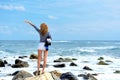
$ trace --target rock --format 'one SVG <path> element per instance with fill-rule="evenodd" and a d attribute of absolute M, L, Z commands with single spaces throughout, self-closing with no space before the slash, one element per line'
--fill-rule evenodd
<path fill-rule="evenodd" d="M 47 72 L 38 76 L 26 78 L 23 80 L 54 80 L 56 79 L 53 79 L 52 75 L 50 74 L 52 73 Z M 58 80 L 57 78 L 56 80 Z"/>
<path fill-rule="evenodd" d="M 29 77 L 33 77 L 33 75 L 25 71 L 22 70 L 18 72 L 12 79 L 13 80 L 24 80 L 24 79 Z"/>
<path fill-rule="evenodd" d="M 30 57 L 30 59 L 38 59 L 38 55 L 36 54 L 31 54 Z"/>
<path fill-rule="evenodd" d="M 111 60 L 107 60 L 104 62 L 111 62 L 112 64 L 112 61 Z"/>
<path fill-rule="evenodd" d="M 63 58 L 59 58 L 59 59 L 53 61 L 56 62 L 63 62 L 65 60 Z"/>
<path fill-rule="evenodd" d="M 88 63 L 89 63 L 89 61 L 83 61 L 81 62 Z"/>
<path fill-rule="evenodd" d="M 55 70 L 50 72 L 50 73 L 54 73 L 57 77 L 60 77 L 62 73 L 58 72 L 60 71 Z"/>
<path fill-rule="evenodd" d="M 93 75 L 88 73 L 89 74 L 82 74 L 78 75 L 78 77 L 82 77 L 86 80 L 97 80 Z"/>
<path fill-rule="evenodd" d="M 90 80 L 98 80 L 91 74 L 86 74 L 88 75 Z"/>
<path fill-rule="evenodd" d="M 32 73 L 36 76 L 41 75 L 42 72 L 40 71 L 35 71 Z"/>
<path fill-rule="evenodd" d="M 23 59 L 29 57 L 27 56 L 20 56 L 17 58 L 19 58 Z"/>
<path fill-rule="evenodd" d="M 22 63 L 24 61 L 17 59 L 15 60 L 15 64 Z"/>
<path fill-rule="evenodd" d="M 0 59 L 0 67 L 5 67 L 5 66 L 4 62 Z"/>
<path fill-rule="evenodd" d="M 110 64 L 103 62 L 105 61 L 100 61 L 96 64 L 101 65 L 108 65 Z"/>
<path fill-rule="evenodd" d="M 99 57 L 98 60 L 104 60 L 104 57 Z"/>
<path fill-rule="evenodd" d="M 86 75 L 84 74 L 79 74 L 78 77 L 82 77 Z"/>
<path fill-rule="evenodd" d="M 11 64 L 7 64 L 7 66 L 11 66 Z"/>
<path fill-rule="evenodd" d="M 23 61 L 18 59 L 16 59 L 15 62 L 16 63 L 12 65 L 12 68 L 20 68 L 25 67 L 29 67 L 29 66 L 28 62 Z"/>
<path fill-rule="evenodd" d="M 76 58 L 72 58 L 72 60 L 78 60 Z"/>
<path fill-rule="evenodd" d="M 51 75 L 54 80 L 62 80 L 52 72 Z"/>
<path fill-rule="evenodd" d="M 60 58 L 56 60 L 53 61 L 56 62 L 72 62 L 72 59 L 70 58 Z"/>
<path fill-rule="evenodd" d="M 57 68 L 61 68 L 65 67 L 65 64 L 55 64 L 57 65 L 52 65 Z"/>
<path fill-rule="evenodd" d="M 63 73 L 60 77 L 61 80 L 78 80 L 78 78 L 70 72 L 65 72 L 67 73 Z"/>
<path fill-rule="evenodd" d="M 18 71 L 17 71 L 12 74 L 10 75 L 14 76 L 18 73 L 20 72 Z"/>
<path fill-rule="evenodd" d="M 120 75 L 120 70 L 117 70 L 113 73 L 119 73 Z"/>
<path fill-rule="evenodd" d="M 70 62 L 70 66 L 77 66 L 77 63 L 76 65 L 73 61 L 71 64 Z"/>
<path fill-rule="evenodd" d="M 5 60 L 4 59 L 4 64 L 8 64 L 9 63 Z"/>
<path fill-rule="evenodd" d="M 70 58 L 65 58 L 63 62 L 72 62 L 72 59 Z"/>
<path fill-rule="evenodd" d="M 87 70 L 91 70 L 92 72 L 92 69 L 87 66 L 83 67 L 83 69 Z"/>

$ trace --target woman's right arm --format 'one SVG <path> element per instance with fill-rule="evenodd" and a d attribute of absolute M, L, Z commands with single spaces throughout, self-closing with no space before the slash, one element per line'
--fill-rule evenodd
<path fill-rule="evenodd" d="M 26 23 L 27 23 L 32 26 L 33 26 L 38 32 L 39 30 L 34 24 L 27 20 L 23 21 Z"/>

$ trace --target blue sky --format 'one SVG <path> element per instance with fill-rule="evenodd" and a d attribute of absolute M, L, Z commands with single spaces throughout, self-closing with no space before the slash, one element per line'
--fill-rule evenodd
<path fill-rule="evenodd" d="M 49 28 L 49 30 L 53 38 L 53 40 L 120 40 L 120 35 L 119 37 L 120 31 L 120 0 L 33 0 L 0 0 L 0 40 L 39 40 L 39 38 L 38 34 L 32 27 L 25 23 L 24 24 L 24 20 L 29 20 L 34 23 L 38 28 L 40 24 L 44 22 L 48 24 Z"/>

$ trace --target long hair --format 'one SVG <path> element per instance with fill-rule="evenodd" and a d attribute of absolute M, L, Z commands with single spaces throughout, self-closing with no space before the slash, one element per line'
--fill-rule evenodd
<path fill-rule="evenodd" d="M 40 25 L 40 32 L 43 37 L 48 31 L 48 27 L 47 24 L 43 23 Z"/>

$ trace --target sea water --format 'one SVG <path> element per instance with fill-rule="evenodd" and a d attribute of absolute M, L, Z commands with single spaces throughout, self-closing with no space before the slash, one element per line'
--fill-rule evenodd
<path fill-rule="evenodd" d="M 66 72 L 71 72 L 76 76 L 77 76 L 79 80 L 83 80 L 83 78 L 82 77 L 78 77 L 79 74 L 90 73 L 97 73 L 100 75 L 96 76 L 95 77 L 99 80 L 120 80 L 120 74 L 117 74 L 113 73 L 117 70 L 120 70 L 120 41 L 98 41 L 84 40 L 86 41 L 78 40 L 73 40 L 69 41 L 52 41 L 52 45 L 49 48 L 49 52 L 47 64 L 49 64 L 48 68 L 46 68 L 46 72 L 47 71 L 57 70 L 63 73 Z M 0 59 L 5 60 L 9 63 L 7 64 L 14 64 L 15 59 L 18 59 L 19 56 L 28 56 L 28 58 L 23 59 L 21 60 L 26 61 L 28 62 L 30 66 L 26 68 L 11 68 L 11 66 L 4 65 L 6 66 L 4 67 L 0 67 L 0 80 L 4 79 L 5 80 L 12 80 L 12 77 L 14 76 L 10 76 L 7 74 L 11 74 L 19 70 L 24 70 L 29 72 L 32 73 L 36 70 L 37 70 L 37 61 L 30 60 L 29 57 L 32 53 L 37 54 L 37 49 L 39 41 L 25 40 L 27 41 L 9 40 L 1 40 L 0 43 Z M 73 67 L 69 66 L 70 62 L 66 62 L 66 67 L 64 68 L 54 68 L 53 65 L 57 63 L 55 63 L 53 61 L 61 57 L 64 58 L 75 58 L 78 60 L 74 61 L 72 61 L 78 65 L 79 66 Z M 102 61 L 109 60 L 113 62 L 109 62 L 109 65 L 98 65 L 96 64 L 100 61 L 98 59 L 99 57 L 103 57 L 105 59 Z M 88 71 L 83 69 L 84 66 L 88 66 L 94 70 L 92 71 Z"/>

